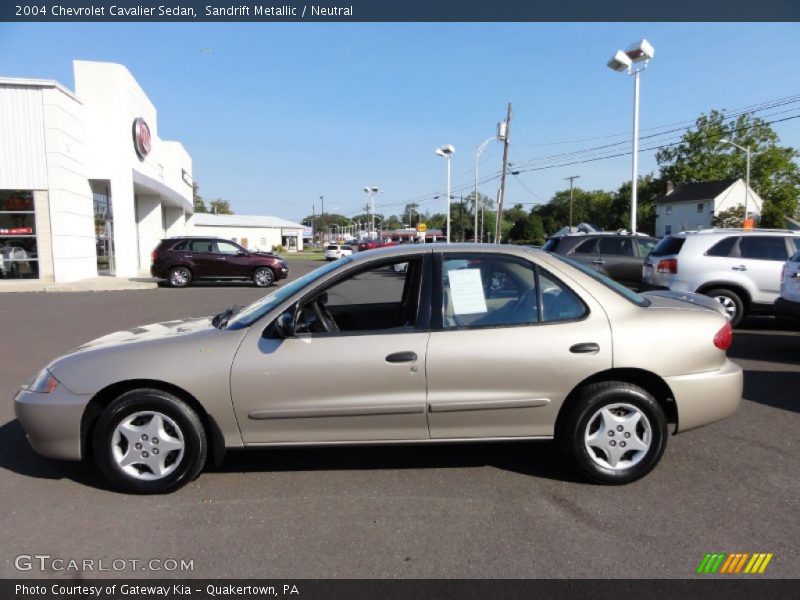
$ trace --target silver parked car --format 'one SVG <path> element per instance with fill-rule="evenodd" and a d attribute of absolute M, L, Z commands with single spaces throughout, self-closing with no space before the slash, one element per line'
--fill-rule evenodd
<path fill-rule="evenodd" d="M 101 471 L 117 488 L 138 493 L 171 492 L 199 475 L 208 457 L 221 461 L 226 449 L 297 445 L 413 443 L 556 439 L 571 462 L 589 479 L 603 483 L 627 483 L 648 473 L 663 455 L 669 430 L 684 431 L 725 418 L 737 410 L 742 392 L 742 370 L 725 356 L 733 332 L 718 303 L 700 295 L 665 292 L 639 295 L 571 259 L 524 247 L 444 244 L 395 247 L 364 252 L 326 265 L 243 308 L 231 308 L 215 316 L 172 321 L 114 333 L 95 340 L 48 364 L 15 398 L 16 413 L 36 451 L 53 458 L 79 460 L 92 453 Z"/>
<path fill-rule="evenodd" d="M 702 293 L 715 299 L 723 306 L 734 327 L 750 312 L 771 312 L 779 293 L 780 275 L 785 261 L 800 248 L 800 233 L 786 230 L 751 229 L 709 229 L 670 235 L 662 239 L 645 260 L 642 270 L 642 287 L 646 289 L 668 289 L 673 291 Z"/>

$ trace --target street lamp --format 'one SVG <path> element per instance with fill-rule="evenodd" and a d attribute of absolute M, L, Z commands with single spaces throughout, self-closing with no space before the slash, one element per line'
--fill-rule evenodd
<path fill-rule="evenodd" d="M 625 72 L 634 77 L 634 104 L 633 129 L 632 176 L 631 219 L 631 230 L 635 235 L 637 228 L 637 196 L 639 117 L 639 76 L 647 67 L 654 54 L 654 48 L 645 38 L 632 45 L 625 51 L 618 50 L 607 64 L 608 67 L 617 72 Z"/>
<path fill-rule="evenodd" d="M 750 189 L 750 175 L 751 153 L 750 147 L 744 147 L 735 143 L 730 140 L 724 138 L 719 141 L 730 145 L 745 152 L 746 154 L 746 188 L 744 214 L 744 222 L 746 223 L 748 216 L 749 199 Z"/>
<path fill-rule="evenodd" d="M 368 201 L 368 205 L 370 205 L 371 219 L 371 223 L 372 233 L 375 234 L 375 214 L 374 199 L 375 195 L 379 192 L 379 188 L 374 186 L 367 186 L 361 189 L 367 194 Z"/>
<path fill-rule="evenodd" d="M 451 158 L 455 151 L 455 148 L 451 145 L 445 145 L 435 150 L 436 155 L 440 156 L 446 159 L 447 165 L 447 232 L 446 237 L 447 243 L 450 243 L 451 233 L 450 199 L 451 193 Z"/>
<path fill-rule="evenodd" d="M 491 136 L 475 148 L 475 176 L 474 199 L 474 208 L 475 212 L 474 221 L 474 236 L 477 241 L 482 242 L 483 231 L 481 230 L 480 237 L 478 237 L 478 183 L 479 179 L 478 175 L 479 167 L 479 158 L 482 153 L 490 142 L 497 138 L 495 136 Z"/>

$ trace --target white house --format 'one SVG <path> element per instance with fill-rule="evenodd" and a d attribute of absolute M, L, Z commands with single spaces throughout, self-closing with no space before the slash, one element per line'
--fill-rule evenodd
<path fill-rule="evenodd" d="M 230 215 L 222 215 L 203 213 L 196 213 L 187 222 L 187 234 L 197 236 L 211 236 L 229 239 L 251 250 L 259 249 L 269 251 L 274 246 L 285 246 L 289 252 L 295 252 L 303 249 L 303 233 L 305 226 L 275 217 L 269 216 L 245 215 L 234 214 Z"/>
<path fill-rule="evenodd" d="M 748 195 L 746 184 L 742 178 L 683 184 L 675 186 L 668 184 L 667 193 L 656 201 L 656 228 L 655 235 L 659 237 L 687 230 L 696 230 L 710 228 L 715 214 L 739 206 L 744 206 L 746 195 L 748 216 L 756 216 L 760 214 L 762 206 L 762 198 L 751 189 Z"/>
<path fill-rule="evenodd" d="M 1 276 L 64 282 L 89 278 L 99 274 L 129 277 L 148 272 L 151 252 L 162 236 L 184 234 L 186 215 L 192 213 L 192 159 L 179 142 L 160 139 L 156 108 L 125 66 L 113 63 L 74 61 L 75 91 L 53 80 L 0 78 L 0 222 Z"/>

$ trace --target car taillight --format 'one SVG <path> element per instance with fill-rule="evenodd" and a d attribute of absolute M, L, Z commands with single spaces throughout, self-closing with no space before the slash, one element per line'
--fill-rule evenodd
<path fill-rule="evenodd" d="M 662 259 L 657 263 L 656 272 L 663 273 L 676 274 L 678 271 L 678 263 L 677 259 Z"/>
<path fill-rule="evenodd" d="M 716 347 L 722 350 L 727 350 L 731 346 L 733 339 L 733 329 L 730 322 L 726 322 L 724 326 L 718 331 L 714 337 L 713 342 Z"/>

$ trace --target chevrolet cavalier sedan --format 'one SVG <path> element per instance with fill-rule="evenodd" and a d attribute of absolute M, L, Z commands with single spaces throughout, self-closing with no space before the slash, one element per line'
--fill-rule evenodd
<path fill-rule="evenodd" d="M 625 484 L 646 475 L 661 459 L 668 436 L 722 419 L 736 412 L 742 393 L 742 370 L 725 357 L 733 332 L 719 304 L 701 295 L 660 292 L 639 295 L 568 258 L 525 247 L 455 244 L 407 246 L 373 250 L 333 262 L 281 287 L 248 306 L 230 308 L 214 316 L 176 320 L 113 333 L 76 348 L 43 368 L 15 397 L 15 410 L 35 451 L 55 459 L 80 460 L 90 456 L 115 488 L 134 493 L 169 493 L 197 477 L 208 460 L 221 461 L 227 450 L 299 445 L 425 443 L 555 439 L 570 462 L 591 482 Z"/>

